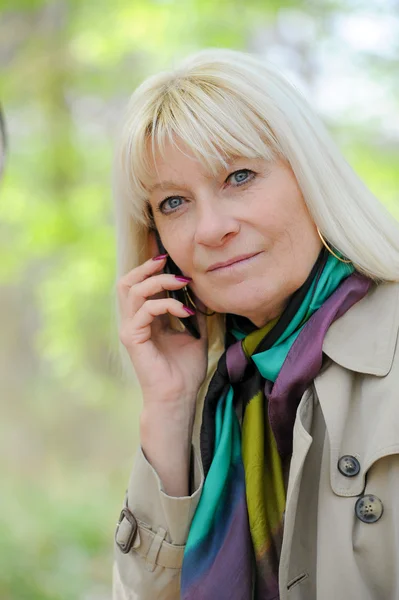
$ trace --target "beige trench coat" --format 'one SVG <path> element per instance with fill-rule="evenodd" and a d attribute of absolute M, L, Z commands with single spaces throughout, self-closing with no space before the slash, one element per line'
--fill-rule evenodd
<path fill-rule="evenodd" d="M 399 283 L 373 285 L 367 295 L 331 326 L 324 340 L 323 351 L 327 357 L 322 370 L 304 394 L 298 407 L 293 436 L 293 452 L 290 466 L 285 517 L 285 525 L 279 575 L 281 600 L 399 600 L 399 346 L 397 342 L 399 325 Z M 179 580 L 184 547 L 192 517 L 200 497 L 203 481 L 198 449 L 201 411 L 204 392 L 220 352 L 213 353 L 207 379 L 200 393 L 193 440 L 194 456 L 194 492 L 191 497 L 175 498 L 167 496 L 157 475 L 139 449 L 133 468 L 125 500 L 129 510 L 120 525 L 116 537 L 120 545 L 132 539 L 132 549 L 124 554 L 116 543 L 113 577 L 113 600 L 179 600 Z"/>

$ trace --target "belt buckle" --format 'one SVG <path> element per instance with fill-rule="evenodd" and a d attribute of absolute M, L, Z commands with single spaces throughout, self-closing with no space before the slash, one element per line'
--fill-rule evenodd
<path fill-rule="evenodd" d="M 137 522 L 134 516 L 126 506 L 121 511 L 117 526 L 115 533 L 115 541 L 119 548 L 122 553 L 125 554 L 129 553 L 134 541 L 135 536 L 137 531 Z M 131 529 L 127 539 L 125 542 L 120 542 L 117 538 L 120 526 L 124 518 L 130 523 Z"/>

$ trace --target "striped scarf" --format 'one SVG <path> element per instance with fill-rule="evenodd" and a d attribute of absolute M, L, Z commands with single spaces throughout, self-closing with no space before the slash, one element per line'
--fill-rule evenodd
<path fill-rule="evenodd" d="M 205 477 L 202 494 L 191 524 L 184 555 L 181 579 L 181 600 L 274 600 L 279 598 L 278 571 L 283 533 L 283 519 L 286 497 L 283 466 L 290 458 L 292 451 L 293 425 L 300 398 L 321 368 L 323 340 L 329 326 L 367 293 L 371 281 L 355 272 L 352 265 L 343 263 L 323 249 L 306 281 L 293 295 L 281 316 L 257 330 L 247 318 L 226 315 L 225 353 L 221 356 L 205 397 L 201 430 L 201 456 Z"/>

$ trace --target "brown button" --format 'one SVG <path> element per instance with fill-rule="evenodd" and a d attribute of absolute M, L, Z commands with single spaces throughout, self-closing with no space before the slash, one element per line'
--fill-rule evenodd
<path fill-rule="evenodd" d="M 355 507 L 355 513 L 358 519 L 365 523 L 373 523 L 379 520 L 383 513 L 383 503 L 377 496 L 370 494 L 360 497 L 357 501 Z"/>

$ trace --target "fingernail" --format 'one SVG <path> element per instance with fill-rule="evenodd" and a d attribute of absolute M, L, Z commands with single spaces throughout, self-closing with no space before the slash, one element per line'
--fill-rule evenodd
<path fill-rule="evenodd" d="M 192 281 L 192 278 L 188 277 L 175 275 L 175 278 L 180 281 L 184 282 L 188 282 Z"/>
<path fill-rule="evenodd" d="M 186 310 L 190 315 L 194 315 L 195 313 L 195 311 L 184 305 L 183 306 L 184 310 Z"/>
<path fill-rule="evenodd" d="M 168 256 L 167 252 L 166 254 L 163 254 L 153 257 L 152 260 L 160 260 L 167 257 Z"/>

